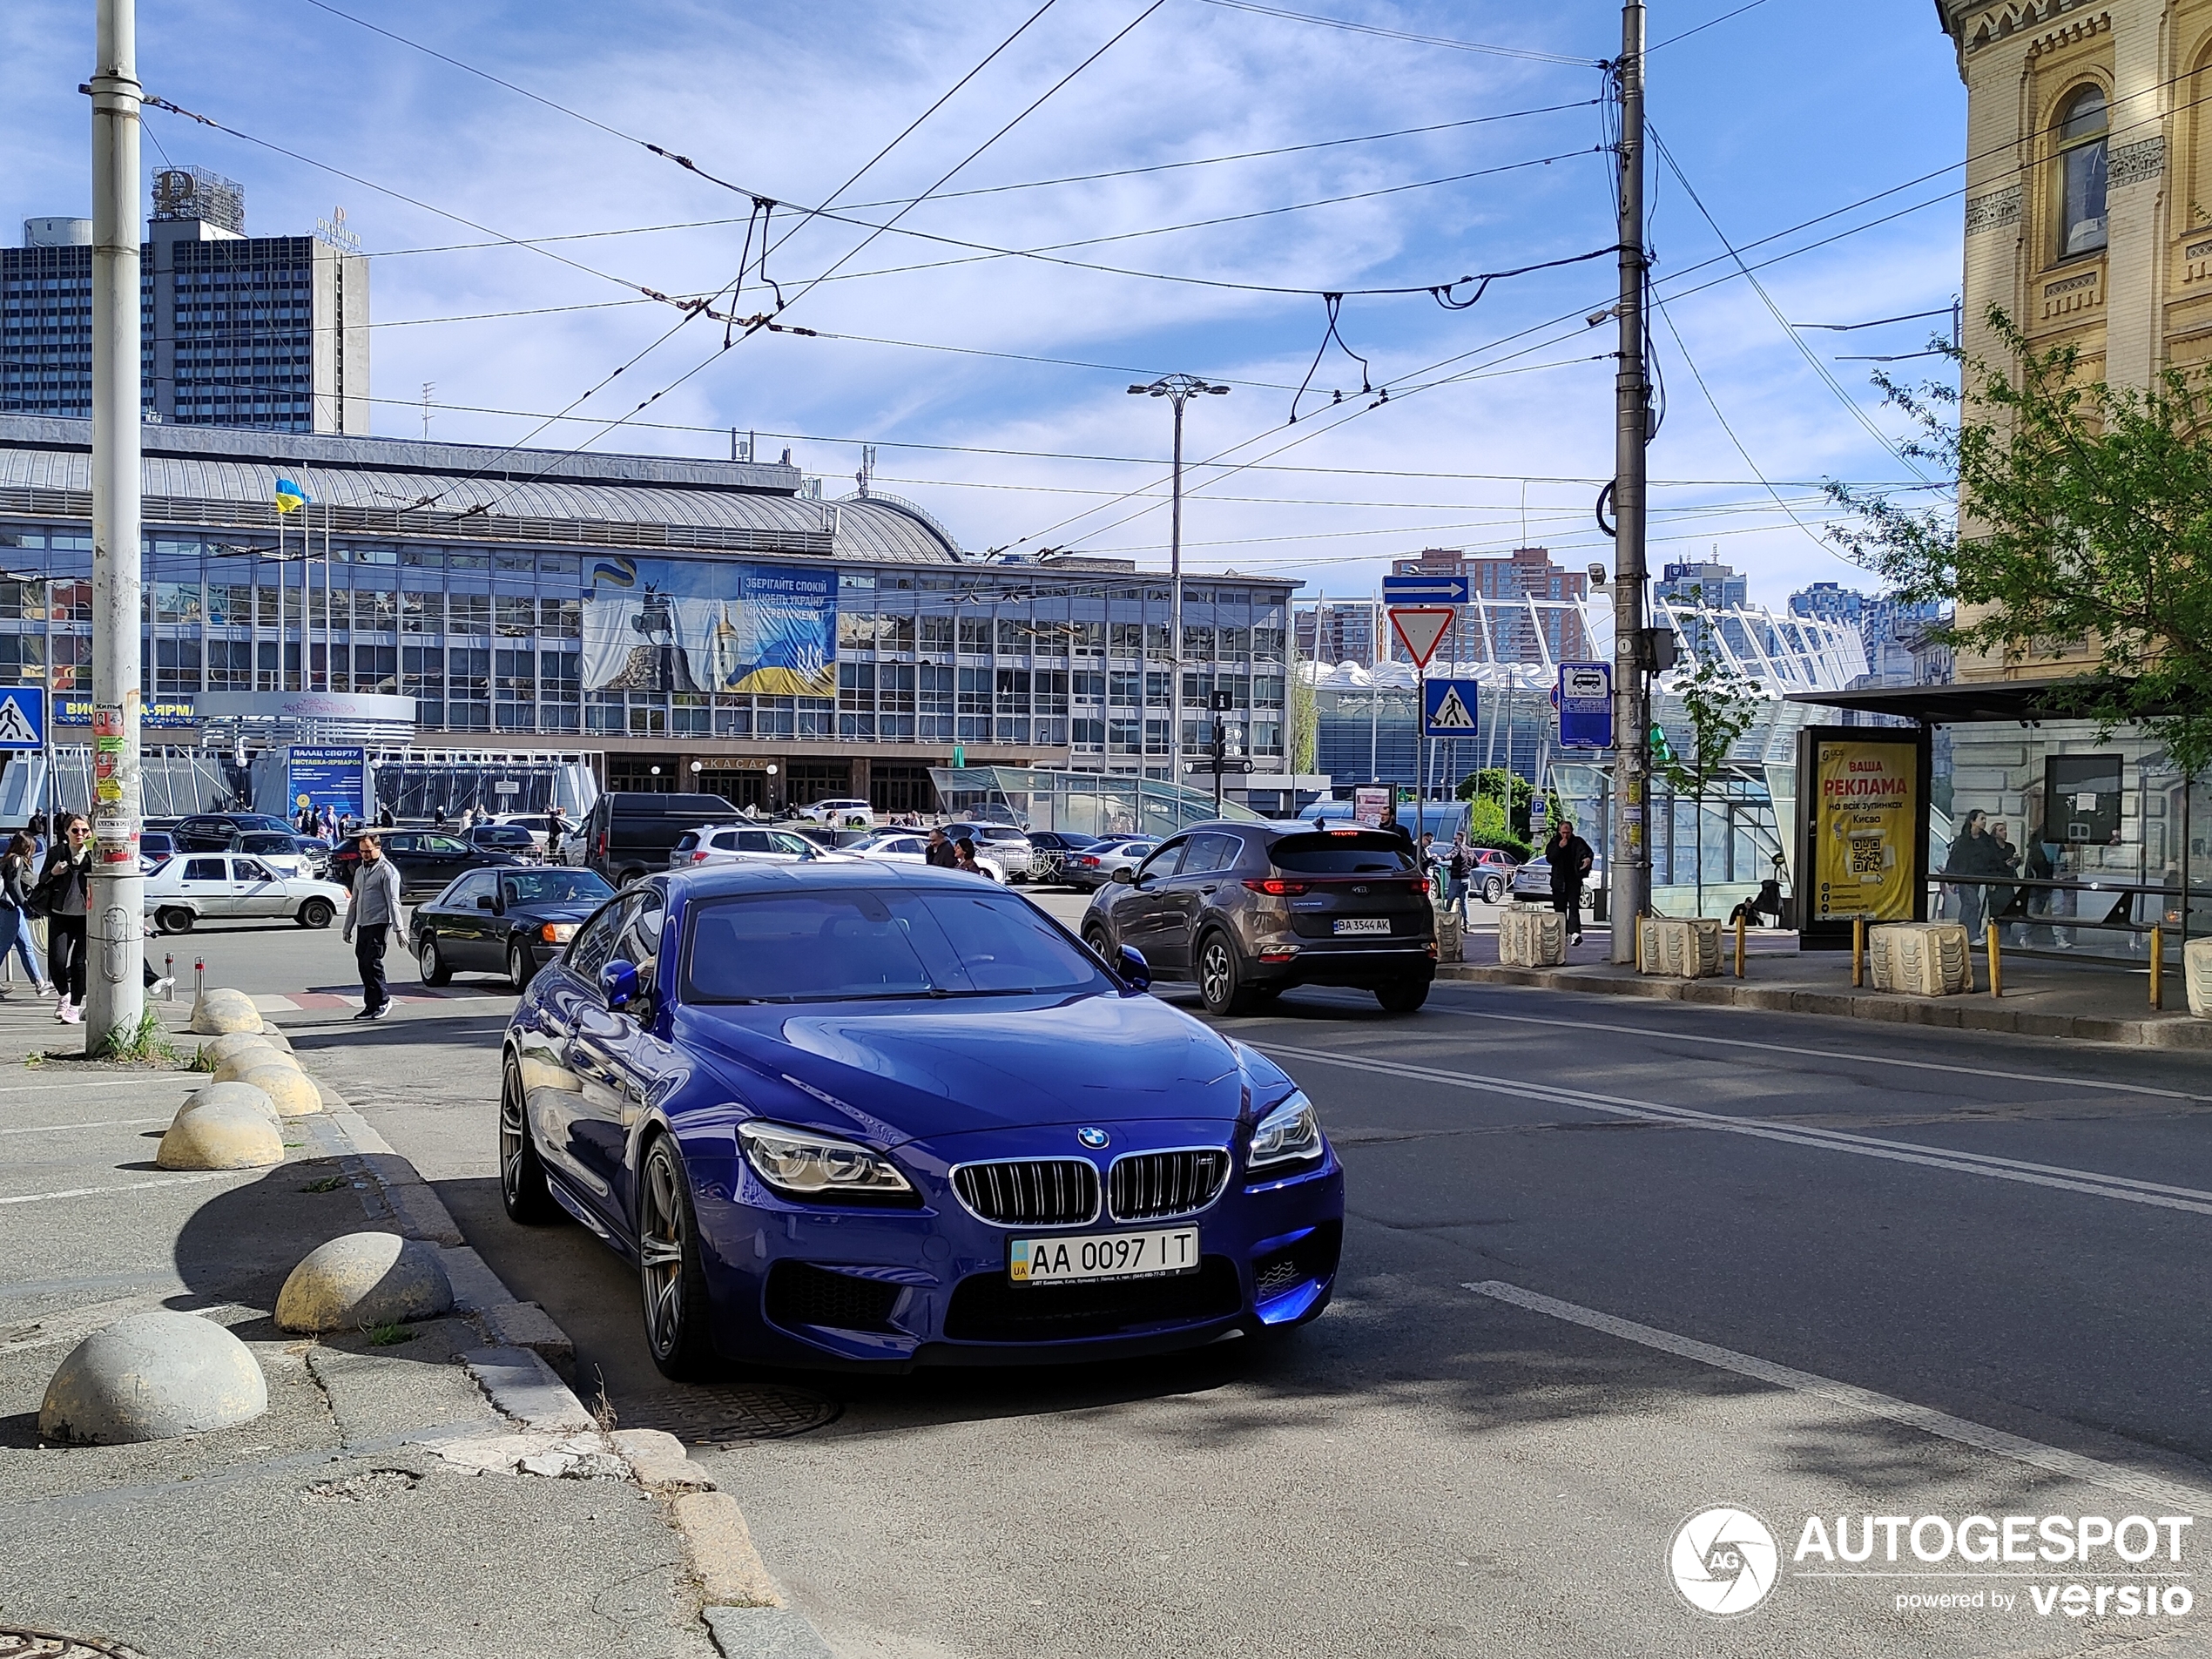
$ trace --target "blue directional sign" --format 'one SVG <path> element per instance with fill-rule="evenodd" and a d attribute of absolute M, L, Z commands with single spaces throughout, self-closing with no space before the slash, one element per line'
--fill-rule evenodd
<path fill-rule="evenodd" d="M 1417 575 L 1386 577 L 1382 584 L 1384 602 L 1388 606 L 1444 604 L 1464 604 L 1469 602 L 1469 580 L 1464 576 Z"/>
<path fill-rule="evenodd" d="M 0 688 L 0 750 L 37 750 L 44 747 L 47 709 L 45 688 L 19 686 Z"/>
<path fill-rule="evenodd" d="M 1472 738 L 1477 734 L 1480 684 L 1473 678 L 1440 678 L 1423 681 L 1423 735 L 1433 738 Z"/>
<path fill-rule="evenodd" d="M 1560 743 L 1563 748 L 1607 749 L 1614 745 L 1613 686 L 1611 664 L 1603 663 L 1563 663 L 1559 665 L 1557 685 L 1554 694 L 1559 712 Z"/>

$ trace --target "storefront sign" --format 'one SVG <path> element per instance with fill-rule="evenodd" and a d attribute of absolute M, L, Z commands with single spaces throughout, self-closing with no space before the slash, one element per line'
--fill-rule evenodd
<path fill-rule="evenodd" d="M 1907 921 L 1914 916 L 1917 878 L 1915 844 L 1920 813 L 1917 745 L 1894 741 L 1823 741 L 1815 743 L 1812 898 L 1811 918 L 1817 921 L 1848 920 L 1863 915 L 1871 921 Z"/>
<path fill-rule="evenodd" d="M 200 722 L 191 698 L 171 698 L 142 704 L 139 719 L 140 730 L 151 728 L 172 729 L 193 727 Z M 57 725 L 86 726 L 94 724 L 94 704 L 87 698 L 61 698 L 56 699 L 54 718 Z"/>

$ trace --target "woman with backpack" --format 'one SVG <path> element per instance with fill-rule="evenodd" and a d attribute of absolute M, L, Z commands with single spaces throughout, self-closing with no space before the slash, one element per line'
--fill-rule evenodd
<path fill-rule="evenodd" d="M 36 845 L 28 833 L 17 832 L 0 855 L 0 963 L 3 963 L 11 948 L 17 954 L 36 994 L 44 995 L 51 991 L 33 950 L 30 925 L 37 909 L 29 892 L 36 878 Z"/>
<path fill-rule="evenodd" d="M 49 978 L 58 996 L 55 1018 L 66 1024 L 81 1022 L 86 985 L 86 938 L 91 901 L 90 876 L 93 852 L 89 822 L 80 815 L 67 813 L 56 826 L 56 840 L 41 871 L 37 896 L 47 913 L 49 936 Z"/>

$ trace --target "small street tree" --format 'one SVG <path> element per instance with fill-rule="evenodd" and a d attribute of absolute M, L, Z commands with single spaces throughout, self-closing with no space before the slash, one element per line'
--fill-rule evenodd
<path fill-rule="evenodd" d="M 1730 663 L 1718 649 L 1712 634 L 1718 618 L 1709 618 L 1697 631 L 1695 668 L 1677 682 L 1674 692 L 1683 704 L 1690 731 L 1689 752 L 1685 755 L 1670 749 L 1655 759 L 1674 796 L 1693 800 L 1697 912 L 1703 915 L 1703 811 L 1712 784 L 1726 766 L 1735 744 L 1754 723 L 1765 698 L 1757 680 Z M 1693 585 L 1691 598 L 1703 597 Z"/>
<path fill-rule="evenodd" d="M 1897 495 L 1831 483 L 1828 494 L 1858 515 L 1860 524 L 1832 534 L 1898 598 L 1954 604 L 1955 619 L 1931 634 L 1951 647 L 2075 681 L 2051 696 L 2057 711 L 2110 729 L 2134 722 L 2164 746 L 2175 769 L 2193 779 L 2212 764 L 2212 373 L 2168 369 L 2146 391 L 2084 380 L 2073 347 L 2037 353 L 2001 309 L 1987 317 L 2007 359 L 1994 364 L 1939 345 L 1960 367 L 1961 391 L 1937 382 L 1911 388 L 1878 374 L 1876 383 L 1919 429 L 1904 452 L 1957 478 L 1963 509 L 1906 503 Z"/>

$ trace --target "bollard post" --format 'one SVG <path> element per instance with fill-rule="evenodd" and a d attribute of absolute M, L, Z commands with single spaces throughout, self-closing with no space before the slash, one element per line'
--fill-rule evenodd
<path fill-rule="evenodd" d="M 2149 1001 L 2153 1012 L 2162 1011 L 2163 926 L 2155 923 L 2150 931 L 2149 986 Z"/>
<path fill-rule="evenodd" d="M 174 961 L 173 953 L 165 953 L 164 976 L 169 981 L 169 986 L 164 994 L 164 1001 L 173 1001 Z"/>
<path fill-rule="evenodd" d="M 1994 921 L 1986 922 L 1986 939 L 1991 995 L 1994 998 L 2002 997 L 2001 957 L 1999 928 Z"/>
<path fill-rule="evenodd" d="M 1640 974 L 1644 971 L 1643 939 L 1641 925 L 1641 914 L 1631 922 L 1635 938 L 1635 964 L 1636 972 Z"/>
<path fill-rule="evenodd" d="M 196 959 L 194 963 L 195 972 L 195 1006 L 199 997 L 204 994 L 205 959 Z"/>
<path fill-rule="evenodd" d="M 1852 984 L 1855 988 L 1863 988 L 1865 981 L 1865 968 L 1866 937 L 1865 916 L 1862 914 L 1853 917 L 1852 954 Z"/>
<path fill-rule="evenodd" d="M 1739 909 L 1736 914 L 1736 977 L 1741 980 L 1743 976 L 1743 913 Z"/>

